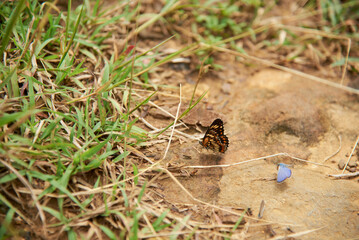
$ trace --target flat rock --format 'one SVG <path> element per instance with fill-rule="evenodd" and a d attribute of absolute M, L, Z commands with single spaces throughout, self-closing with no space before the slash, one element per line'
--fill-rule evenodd
<path fill-rule="evenodd" d="M 351 158 L 348 164 L 349 167 L 356 167 L 357 165 L 356 159 L 352 158 Z"/>
<path fill-rule="evenodd" d="M 326 132 L 326 125 L 320 109 L 309 101 L 303 94 L 291 93 L 285 93 L 260 103 L 256 103 L 251 106 L 252 111 L 250 121 L 258 125 L 262 128 L 266 135 L 273 134 L 279 134 L 284 133 L 298 137 L 304 142 L 311 144 L 318 141 L 318 138 Z"/>
<path fill-rule="evenodd" d="M 346 162 L 344 159 L 341 159 L 338 164 L 338 168 L 341 170 L 344 169 Z"/>

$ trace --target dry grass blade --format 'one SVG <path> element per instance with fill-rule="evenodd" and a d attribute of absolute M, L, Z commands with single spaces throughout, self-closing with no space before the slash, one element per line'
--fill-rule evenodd
<path fill-rule="evenodd" d="M 165 159 L 167 155 L 171 142 L 177 121 L 178 118 L 181 105 L 181 101 L 182 91 L 181 84 L 180 87 L 180 98 L 177 110 L 176 115 L 173 126 L 172 127 L 171 135 L 170 136 L 169 141 L 164 154 L 162 158 L 163 159 Z"/>
<path fill-rule="evenodd" d="M 32 110 L 26 113 L 23 113 L 21 117 L 13 124 L 1 135 L 0 136 L 0 141 L 1 141 L 6 138 L 6 136 L 14 131 L 14 129 L 18 128 L 22 124 L 33 114 L 39 113 L 41 111 L 37 110 Z"/>
<path fill-rule="evenodd" d="M 205 44 L 200 44 L 205 48 L 212 48 L 220 52 L 223 52 L 249 59 L 253 61 L 258 62 L 264 65 L 272 67 L 298 76 L 324 84 L 347 92 L 359 95 L 359 90 L 357 89 L 345 86 L 338 83 L 333 82 L 326 79 L 320 78 L 303 72 L 285 67 L 260 58 L 240 53 L 236 51 L 231 50 L 224 48 L 219 47 Z"/>
<path fill-rule="evenodd" d="M 152 125 L 147 121 L 143 118 L 139 117 L 140 120 L 141 121 L 148 127 L 152 129 L 153 131 L 149 132 L 152 134 L 160 132 L 164 130 L 165 129 L 158 129 Z M 189 139 L 196 140 L 198 140 L 199 139 L 193 136 L 182 132 L 178 130 L 174 129 L 175 132 Z M 176 127 L 184 125 L 183 123 L 180 123 L 175 125 Z M 134 115 L 137 117 L 138 117 L 136 114 Z"/>
<path fill-rule="evenodd" d="M 136 149 L 129 145 L 126 145 L 126 148 L 132 152 L 134 154 L 139 157 L 144 159 L 150 163 L 153 164 L 154 162 L 144 154 Z"/>
<path fill-rule="evenodd" d="M 356 141 L 356 142 L 349 157 L 348 158 L 348 159 L 342 171 L 342 175 L 346 169 L 351 158 L 358 144 L 359 140 L 359 134 Z"/>
<path fill-rule="evenodd" d="M 340 152 L 340 151 L 342 147 L 342 139 L 340 135 L 339 134 L 337 135 L 339 142 L 339 146 L 337 150 L 338 151 L 336 151 L 332 154 L 325 158 L 323 162 L 324 163 L 328 160 L 333 157 Z"/>
<path fill-rule="evenodd" d="M 16 175 L 19 180 L 29 189 L 30 193 L 31 196 L 39 212 L 39 215 L 45 229 L 46 226 L 46 219 L 45 215 L 37 198 L 33 190 L 33 189 L 29 183 L 16 169 L 6 162 L 4 160 L 0 159 L 0 162 Z"/>
<path fill-rule="evenodd" d="M 17 208 L 12 205 L 12 203 L 7 200 L 4 196 L 0 194 L 0 201 L 2 201 L 2 203 L 13 209 L 29 226 L 35 226 L 35 224 L 32 220 L 28 218 Z"/>
<path fill-rule="evenodd" d="M 278 24 L 275 25 L 275 27 L 282 29 L 289 29 L 295 31 L 309 33 L 316 35 L 320 35 L 328 38 L 337 39 L 342 39 L 347 41 L 347 48 L 345 62 L 342 73 L 341 82 L 340 80 L 340 85 L 343 85 L 344 79 L 347 71 L 348 61 L 350 51 L 351 47 L 351 39 L 348 37 L 343 36 L 339 36 L 325 32 L 319 30 L 313 29 L 304 28 L 293 26 Z"/>
<path fill-rule="evenodd" d="M 148 101 L 148 105 L 149 104 L 155 107 L 165 113 L 169 116 L 173 118 L 173 119 L 177 118 L 175 116 L 164 109 L 153 102 L 152 101 Z M 137 96 L 140 97 L 140 95 L 136 93 L 133 94 Z"/>
<path fill-rule="evenodd" d="M 276 236 L 272 238 L 269 239 L 271 240 L 281 240 L 288 239 L 290 237 L 299 237 L 313 232 L 318 231 L 326 227 L 322 227 L 320 228 L 309 230 L 304 231 L 300 232 L 287 235 L 277 236 Z"/>
<path fill-rule="evenodd" d="M 154 238 L 159 239 L 160 239 L 152 225 L 147 216 L 145 212 L 144 215 L 143 214 L 145 220 L 148 227 L 151 231 L 153 235 Z M 140 203 L 136 200 L 136 204 L 137 203 L 139 207 L 141 207 Z"/>
<path fill-rule="evenodd" d="M 182 168 L 219 168 L 230 167 L 238 165 L 245 164 L 251 162 L 262 160 L 266 160 L 267 158 L 271 158 L 281 156 L 286 156 L 295 160 L 305 162 L 324 167 L 330 168 L 332 167 L 319 163 L 313 162 L 303 159 L 292 156 L 287 153 L 278 153 L 276 154 L 270 155 L 262 157 L 251 159 L 240 162 L 229 164 L 217 165 L 199 166 L 185 166 Z"/>
<path fill-rule="evenodd" d="M 340 179 L 338 178 L 352 178 L 358 176 L 359 176 L 359 172 L 353 172 L 355 173 L 340 174 L 329 174 L 328 176 L 336 178 Z"/>

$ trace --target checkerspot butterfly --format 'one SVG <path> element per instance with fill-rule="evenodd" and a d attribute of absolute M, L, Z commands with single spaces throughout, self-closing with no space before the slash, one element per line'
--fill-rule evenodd
<path fill-rule="evenodd" d="M 227 149 L 229 144 L 229 141 L 226 135 L 224 135 L 224 131 L 223 122 L 221 119 L 215 119 L 208 129 L 205 134 L 200 144 L 206 148 L 212 149 L 213 151 L 218 152 L 224 153 Z"/>

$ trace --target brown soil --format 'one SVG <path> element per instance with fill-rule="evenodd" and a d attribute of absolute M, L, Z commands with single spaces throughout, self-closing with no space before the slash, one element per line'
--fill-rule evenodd
<path fill-rule="evenodd" d="M 256 217 L 262 200 L 266 201 L 263 219 L 257 222 L 248 217 L 249 227 L 246 237 L 250 239 L 263 239 L 273 236 L 268 230 L 268 224 L 277 235 L 284 235 L 320 228 L 320 230 L 301 236 L 301 239 L 336 239 L 353 238 L 359 236 L 359 187 L 357 178 L 350 180 L 335 180 L 327 175 L 341 173 L 337 165 L 340 160 L 348 159 L 359 132 L 359 100 L 357 96 L 352 96 L 341 90 L 330 87 L 280 71 L 271 69 L 264 69 L 250 76 L 243 76 L 243 69 L 228 64 L 219 77 L 207 74 L 202 83 L 210 88 L 207 106 L 215 109 L 206 111 L 204 106 L 198 106 L 192 113 L 192 118 L 210 116 L 214 120 L 213 112 L 222 115 L 225 123 L 225 132 L 230 142 L 228 150 L 225 154 L 216 154 L 203 148 L 196 142 L 178 144 L 174 143 L 167 158 L 173 164 L 198 165 L 208 165 L 229 164 L 282 152 L 317 163 L 325 163 L 326 167 L 294 160 L 287 157 L 277 157 L 226 168 L 216 168 L 200 169 L 194 174 L 177 178 L 189 192 L 198 199 L 224 207 L 239 208 L 250 207 L 253 213 L 252 217 Z M 164 198 L 176 206 L 196 203 L 174 182 L 168 178 L 160 181 Z M 292 177 L 280 184 L 276 183 L 277 163 L 282 162 L 291 165 Z M 342 140 L 340 152 L 326 161 L 324 160 L 337 151 L 340 145 L 339 136 Z M 193 218 L 212 214 L 206 212 L 197 212 Z M 202 114 L 195 114 L 197 108 Z"/>
<path fill-rule="evenodd" d="M 297 233 L 300 239 L 350 239 L 359 237 L 359 189 L 358 176 L 351 179 L 335 179 L 328 174 L 339 174 L 338 163 L 349 158 L 359 133 L 359 96 L 282 71 L 262 67 L 259 62 L 243 63 L 246 59 L 239 61 L 232 56 L 214 51 L 207 53 L 219 64 L 223 66 L 223 70 L 211 70 L 203 76 L 197 88 L 195 99 L 208 89 L 206 96 L 182 121 L 188 126 L 177 128 L 189 135 L 201 137 L 214 119 L 221 118 L 224 122 L 225 133 L 229 139 L 229 149 L 223 154 L 204 149 L 196 140 L 175 133 L 170 149 L 164 162 L 156 166 L 160 169 L 167 168 L 194 198 L 172 179 L 158 170 L 144 172 L 139 178 L 139 186 L 128 180 L 129 194 L 136 200 L 133 206 L 137 206 L 137 193 L 134 189 L 148 182 L 141 204 L 153 207 L 147 216 L 152 220 L 169 210 L 170 217 L 163 222 L 177 224 L 180 219 L 190 215 L 191 224 L 186 227 L 184 235 L 178 236 L 185 238 L 193 232 L 208 230 L 203 236 L 196 232 L 192 238 L 198 239 L 227 237 L 244 209 L 249 209 L 240 228 L 242 235 L 231 235 L 236 239 L 270 239 Z M 293 48 L 276 45 L 265 47 L 264 40 L 278 34 L 278 28 L 255 34 L 257 41 L 252 41 L 250 36 L 237 40 L 238 47 L 243 47 L 249 55 L 259 57 L 280 65 L 295 68 L 306 73 L 333 79 L 340 75 L 337 68 L 328 67 L 334 60 L 333 56 L 342 56 L 342 43 L 327 42 L 328 46 L 317 42 L 318 55 L 308 47 L 313 45 L 304 41 L 310 35 L 293 39 Z M 192 51 L 183 64 L 168 63 L 151 70 L 148 74 L 150 83 L 160 90 L 150 100 L 175 115 L 179 101 L 176 86 L 182 83 L 182 111 L 187 108 L 198 76 L 196 68 L 201 63 L 197 55 Z M 173 38 L 156 50 L 163 56 L 195 41 L 192 32 L 193 16 L 185 14 L 175 24 L 176 12 L 171 20 L 150 25 L 127 43 L 136 46 L 136 54 L 145 52 L 178 31 L 182 35 L 180 40 Z M 148 162 L 142 162 L 142 153 L 155 162 L 161 159 L 168 140 L 167 132 L 149 143 L 150 147 L 132 150 L 127 163 L 134 161 L 140 170 L 150 168 Z M 85 233 L 98 220 L 118 234 L 123 226 L 113 221 L 116 217 L 105 219 L 97 208 L 104 205 L 104 195 L 95 195 L 91 207 L 96 210 L 74 230 Z M 104 165 L 91 172 L 81 174 L 82 180 L 77 180 L 75 176 L 70 180 L 74 182 L 93 183 L 100 175 L 106 186 L 109 176 L 113 177 L 123 169 L 121 163 L 112 163 L 110 158 Z M 173 119 L 149 104 L 134 112 L 157 128 L 167 127 Z M 114 54 L 121 53 L 125 45 L 123 39 L 133 32 L 130 27 L 115 23 L 119 32 L 113 36 L 107 52 L 108 60 Z M 272 155 L 277 153 L 286 153 L 297 158 L 323 164 L 322 166 L 282 156 L 272 157 L 235 166 L 191 169 L 182 166 L 208 166 L 238 163 L 246 160 Z M 271 22 L 278 16 L 293 16 L 292 7 L 288 7 L 291 1 L 282 1 L 282 5 L 262 19 Z M 292 176 L 279 185 L 276 180 L 277 166 L 280 161 L 290 165 Z M 160 13 L 162 6 L 161 1 L 141 2 L 142 13 Z M 26 238 L 29 233 L 40 233 L 40 219 L 36 219 L 39 224 L 29 229 L 29 225 L 20 222 L 16 229 L 22 228 Z M 295 61 L 291 61 L 295 45 L 307 44 L 306 51 Z M 351 76 L 348 70 L 347 79 L 351 80 L 348 85 L 359 89 L 359 78 Z M 308 17 L 304 26 L 317 26 L 316 18 Z M 266 204 L 261 220 L 257 217 L 262 200 Z M 56 228 L 51 228 L 50 236 L 64 230 L 63 226 Z M 357 164 L 359 156 L 358 148 L 352 158 L 352 165 Z M 241 21 L 252 19 L 245 11 L 241 11 Z M 69 219 L 73 217 L 72 207 L 69 203 L 66 213 Z M 28 216 L 36 216 L 36 209 L 32 206 L 31 211 L 27 209 Z M 93 72 L 100 73 L 104 66 L 93 66 Z M 133 26 L 139 26 L 149 19 L 139 19 Z M 112 208 L 123 209 L 122 200 Z M 356 56 L 357 48 L 351 47 L 351 56 Z M 114 93 L 121 95 L 123 90 L 114 88 Z M 359 171 L 359 166 L 353 166 L 350 171 Z M 154 222 L 145 222 L 143 217 L 141 227 Z M 144 101 L 144 96 L 130 103 Z M 132 88 L 142 88 L 138 82 Z M 55 201 L 48 204 L 56 209 Z M 125 98 L 118 95 L 119 103 Z M 86 61 L 85 66 L 94 64 Z M 153 212 L 156 207 L 160 212 Z M 78 199 L 84 200 L 87 195 Z"/>

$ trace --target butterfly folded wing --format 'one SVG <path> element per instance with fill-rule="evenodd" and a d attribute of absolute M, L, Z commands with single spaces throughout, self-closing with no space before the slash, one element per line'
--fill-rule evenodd
<path fill-rule="evenodd" d="M 216 119 L 210 126 L 206 132 L 206 133 L 201 143 L 201 145 L 208 149 L 208 148 L 214 150 L 212 151 L 224 153 L 227 149 L 229 144 L 229 141 L 226 135 L 224 135 L 224 131 L 223 122 L 221 119 Z"/>
<path fill-rule="evenodd" d="M 283 164 L 279 164 L 278 172 L 277 177 L 277 181 L 278 183 L 282 182 L 286 179 L 290 177 L 291 177 L 291 170 L 288 168 Z"/>

